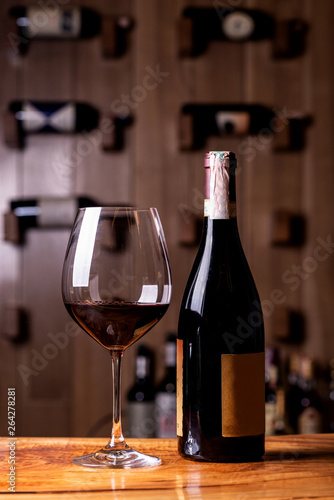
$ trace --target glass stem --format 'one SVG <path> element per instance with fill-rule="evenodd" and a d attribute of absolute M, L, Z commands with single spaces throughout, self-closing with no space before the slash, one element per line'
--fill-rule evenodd
<path fill-rule="evenodd" d="M 119 448 L 125 448 L 126 444 L 123 436 L 121 422 L 121 359 L 123 355 L 123 351 L 115 350 L 110 351 L 112 361 L 111 365 L 112 375 L 112 382 L 113 414 L 111 437 L 108 447 Z"/>

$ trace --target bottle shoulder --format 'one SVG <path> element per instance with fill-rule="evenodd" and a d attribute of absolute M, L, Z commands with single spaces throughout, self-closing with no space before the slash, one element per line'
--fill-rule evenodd
<path fill-rule="evenodd" d="M 179 315 L 178 338 L 200 345 L 199 349 L 204 349 L 206 345 L 213 345 L 220 353 L 230 353 L 263 352 L 264 348 L 264 328 L 262 311 L 259 296 L 237 232 L 236 225 L 230 224 L 220 224 L 228 221 L 218 221 L 216 234 L 210 233 L 202 243 L 196 258 L 184 294 Z"/>
<path fill-rule="evenodd" d="M 183 301 L 182 308 L 197 311 L 201 310 L 205 307 L 216 307 L 217 302 L 231 303 L 253 300 L 259 300 L 257 291 L 253 277 L 242 247 L 236 226 L 223 225 L 229 221 L 214 221 L 217 228 L 214 234 L 204 234 L 186 285 Z"/>

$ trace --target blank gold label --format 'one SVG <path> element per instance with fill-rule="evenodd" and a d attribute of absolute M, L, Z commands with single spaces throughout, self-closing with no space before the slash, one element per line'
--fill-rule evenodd
<path fill-rule="evenodd" d="M 177 338 L 177 436 L 183 437 L 183 340 Z"/>
<path fill-rule="evenodd" d="M 222 407 L 222 437 L 236 437 L 256 435 L 264 433 L 265 427 L 265 382 L 264 353 L 241 354 L 221 354 L 221 361 Z"/>

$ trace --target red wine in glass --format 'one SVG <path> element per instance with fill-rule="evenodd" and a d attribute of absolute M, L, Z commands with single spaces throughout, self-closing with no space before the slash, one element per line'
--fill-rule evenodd
<path fill-rule="evenodd" d="M 100 302 L 81 302 L 77 303 L 65 303 L 66 309 L 75 321 L 95 340 L 107 349 L 118 349 L 123 351 L 145 334 L 159 321 L 168 309 L 168 304 L 147 304 L 120 302 L 108 303 Z"/>

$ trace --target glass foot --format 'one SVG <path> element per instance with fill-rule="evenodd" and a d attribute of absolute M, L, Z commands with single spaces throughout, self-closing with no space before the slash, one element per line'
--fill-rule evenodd
<path fill-rule="evenodd" d="M 150 467 L 159 466 L 161 463 L 161 459 L 155 456 L 146 455 L 127 446 L 123 448 L 105 448 L 91 454 L 74 458 L 73 463 L 80 466 L 98 468 L 129 468 Z"/>

